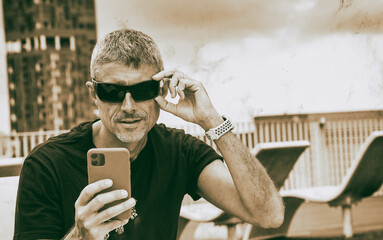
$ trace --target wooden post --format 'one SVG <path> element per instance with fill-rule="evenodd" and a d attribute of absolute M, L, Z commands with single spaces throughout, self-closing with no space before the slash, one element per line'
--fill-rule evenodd
<path fill-rule="evenodd" d="M 22 142 L 23 148 L 23 153 L 21 157 L 23 157 L 27 156 L 29 152 L 28 145 L 28 138 L 27 134 L 23 134 Z"/>
<path fill-rule="evenodd" d="M 243 231 L 241 228 L 241 224 L 227 224 L 228 235 L 227 239 L 230 240 L 238 240 L 242 239 Z"/>
<path fill-rule="evenodd" d="M 311 138 L 310 137 L 311 144 L 311 148 L 314 162 L 313 163 L 315 170 L 316 174 L 315 179 L 315 183 L 313 184 L 320 186 L 324 186 L 328 184 L 328 178 L 329 180 L 328 172 L 327 155 L 327 151 L 325 135 L 325 119 L 321 119 L 320 121 L 310 121 L 309 126 Z"/>
<path fill-rule="evenodd" d="M 346 239 L 351 238 L 352 238 L 353 234 L 352 225 L 352 219 L 351 204 L 344 204 L 346 205 L 342 205 L 342 211 L 343 229 L 343 233 Z"/>

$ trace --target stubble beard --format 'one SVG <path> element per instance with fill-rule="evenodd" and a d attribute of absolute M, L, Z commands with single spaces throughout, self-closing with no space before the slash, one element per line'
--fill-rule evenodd
<path fill-rule="evenodd" d="M 138 142 L 142 139 L 143 139 L 147 132 L 147 126 L 144 127 L 137 132 L 135 132 L 135 130 L 127 132 L 123 132 L 119 131 L 116 132 L 116 136 L 121 142 L 128 143 L 133 143 Z"/>
<path fill-rule="evenodd" d="M 118 121 L 127 118 L 140 118 L 142 119 L 140 120 L 145 122 L 144 126 L 141 128 L 127 129 L 121 130 L 117 128 L 116 127 L 116 132 L 115 134 L 118 139 L 122 142 L 127 143 L 133 143 L 138 142 L 142 139 L 144 138 L 148 131 L 148 126 L 146 125 L 147 117 L 145 114 L 137 113 L 128 113 L 124 112 L 120 114 L 115 118 L 115 121 L 118 125 Z"/>

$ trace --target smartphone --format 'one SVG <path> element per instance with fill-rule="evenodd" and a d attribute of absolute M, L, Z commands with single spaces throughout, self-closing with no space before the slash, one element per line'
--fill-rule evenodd
<path fill-rule="evenodd" d="M 125 148 L 93 148 L 88 151 L 87 156 L 88 184 L 104 179 L 111 179 L 113 182 L 113 186 L 107 189 L 100 192 L 99 194 L 102 193 L 120 189 L 125 189 L 128 193 L 130 199 L 131 195 L 130 152 Z M 131 215 L 131 209 L 113 218 L 114 219 L 127 220 Z M 107 204 L 102 208 L 98 211 L 101 211 L 115 205 L 116 205 L 128 199 L 123 199 Z"/>

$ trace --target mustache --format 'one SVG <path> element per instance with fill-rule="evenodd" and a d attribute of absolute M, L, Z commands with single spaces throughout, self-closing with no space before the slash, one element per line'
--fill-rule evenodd
<path fill-rule="evenodd" d="M 146 114 L 134 112 L 134 113 L 123 112 L 119 114 L 115 117 L 115 121 L 119 121 L 129 118 L 140 118 L 144 120 L 148 119 L 147 118 Z"/>

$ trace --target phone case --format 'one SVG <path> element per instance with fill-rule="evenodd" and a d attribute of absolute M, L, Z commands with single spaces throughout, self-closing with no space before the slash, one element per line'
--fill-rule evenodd
<path fill-rule="evenodd" d="M 104 179 L 111 179 L 113 182 L 113 186 L 99 193 L 102 193 L 114 190 L 123 189 L 127 190 L 128 194 L 129 194 L 128 198 L 132 197 L 131 196 L 131 187 L 130 164 L 130 153 L 127 149 L 123 148 L 93 148 L 88 151 L 87 155 L 88 169 L 88 184 Z M 128 219 L 131 215 L 131 210 L 128 210 L 113 218 L 123 220 Z M 104 207 L 99 210 L 100 211 L 115 205 L 122 202 L 127 199 L 123 199 L 105 205 Z"/>

